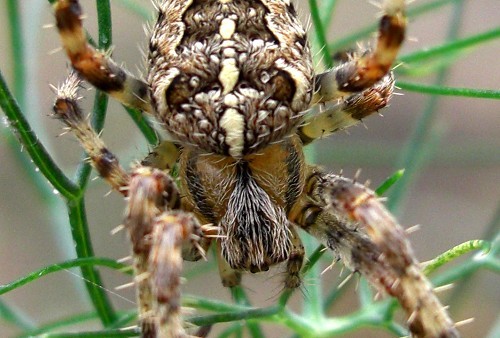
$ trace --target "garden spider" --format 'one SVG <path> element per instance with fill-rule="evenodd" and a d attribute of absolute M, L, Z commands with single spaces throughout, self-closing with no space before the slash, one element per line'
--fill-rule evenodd
<path fill-rule="evenodd" d="M 242 271 L 259 272 L 286 261 L 285 290 L 300 287 L 304 249 L 295 227 L 301 228 L 317 238 L 351 269 L 364 275 L 379 290 L 397 298 L 406 313 L 409 329 L 414 337 L 458 337 L 458 332 L 421 271 L 402 229 L 369 189 L 353 180 L 327 173 L 305 163 L 302 146 L 336 131 L 350 126 L 386 105 L 393 92 L 394 80 L 390 70 L 404 38 L 406 21 L 404 0 L 384 0 L 376 48 L 350 53 L 337 68 L 315 76 L 305 32 L 296 15 L 294 7 L 288 0 L 198 0 L 157 1 L 158 19 L 152 33 L 149 45 L 147 82 L 143 82 L 121 69 L 107 56 L 88 45 L 81 23 L 82 12 L 77 0 L 58 0 L 55 5 L 55 16 L 63 45 L 76 72 L 58 90 L 54 111 L 79 140 L 97 171 L 117 191 L 126 196 L 127 204 L 124 226 L 128 231 L 132 246 L 141 332 L 144 337 L 187 337 L 181 316 L 180 291 L 182 260 L 200 260 L 212 244 L 216 247 L 222 284 L 230 288 L 239 285 Z M 79 76 L 126 105 L 154 115 L 172 139 L 163 142 L 128 174 L 84 118 L 76 102 Z M 179 185 L 169 174 L 174 167 L 179 169 Z"/>

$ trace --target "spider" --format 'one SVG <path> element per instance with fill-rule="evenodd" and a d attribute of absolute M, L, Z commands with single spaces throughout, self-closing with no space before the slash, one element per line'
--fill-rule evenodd
<path fill-rule="evenodd" d="M 215 246 L 222 285 L 232 288 L 240 284 L 242 271 L 257 273 L 279 263 L 285 262 L 284 288 L 290 290 L 300 287 L 304 249 L 296 229 L 301 228 L 318 239 L 351 269 L 364 275 L 379 290 L 397 298 L 406 313 L 409 329 L 414 337 L 459 337 L 458 332 L 420 268 L 403 230 L 370 189 L 352 179 L 328 173 L 304 161 L 303 146 L 338 130 L 345 129 L 387 105 L 395 87 L 391 68 L 405 36 L 405 2 L 401 0 L 383 0 L 377 43 L 374 48 L 346 54 L 339 67 L 315 75 L 305 30 L 299 21 L 293 4 L 288 0 L 157 0 L 158 17 L 149 41 L 147 81 L 133 77 L 105 54 L 88 45 L 82 24 L 82 11 L 77 0 L 59 0 L 54 4 L 56 21 L 63 45 L 75 71 L 59 89 L 53 111 L 77 137 L 99 174 L 118 192 L 126 197 L 125 221 L 132 247 L 142 337 L 186 337 L 180 303 L 181 260 L 199 261 L 211 246 Z M 129 172 L 125 171 L 84 117 L 77 103 L 77 92 L 82 78 L 127 106 L 138 109 L 158 120 L 171 139 L 162 142 L 139 164 Z M 175 167 L 179 172 L 178 184 L 171 174 Z"/>

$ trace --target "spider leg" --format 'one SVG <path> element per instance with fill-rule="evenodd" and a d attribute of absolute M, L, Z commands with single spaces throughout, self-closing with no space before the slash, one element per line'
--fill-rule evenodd
<path fill-rule="evenodd" d="M 77 91 L 81 82 L 76 73 L 72 72 L 63 84 L 57 88 L 57 97 L 53 108 L 54 112 L 54 116 L 63 121 L 71 132 L 73 132 L 88 155 L 92 164 L 99 173 L 101 177 L 107 181 L 113 189 L 127 196 L 126 186 L 128 186 L 130 177 L 122 167 L 113 153 L 109 151 L 97 133 L 92 128 L 88 119 L 84 118 L 83 114 L 77 102 L 78 98 Z"/>
<path fill-rule="evenodd" d="M 392 73 L 389 73 L 372 86 L 359 93 L 355 93 L 341 99 L 334 103 L 331 102 L 325 105 L 321 104 L 315 106 L 310 109 L 309 116 L 299 128 L 297 132 L 305 146 L 316 139 L 324 137 L 339 130 L 345 129 L 359 123 L 364 118 L 378 111 L 386 106 L 391 98 L 394 88 L 394 78 Z"/>
<path fill-rule="evenodd" d="M 175 184 L 171 177 L 163 171 L 147 167 L 137 167 L 131 175 L 128 202 L 126 212 L 125 225 L 128 230 L 132 245 L 139 312 L 143 337 L 188 337 L 184 330 L 181 312 L 181 298 L 182 250 L 183 244 L 197 242 L 203 236 L 200 225 L 193 215 L 176 209 L 180 208 L 180 197 Z"/>
<path fill-rule="evenodd" d="M 142 337 L 187 337 L 182 324 L 180 301 L 180 290 L 183 254 L 183 246 L 188 245 L 195 249 L 201 250 L 205 238 L 201 227 L 195 217 L 189 212 L 181 211 L 182 207 L 181 198 L 175 182 L 165 170 L 139 165 L 129 174 L 120 166 L 116 157 L 109 151 L 83 115 L 77 103 L 77 91 L 80 81 L 76 73 L 71 73 L 66 82 L 58 88 L 57 98 L 54 107 L 55 115 L 64 122 L 75 135 L 89 156 L 92 163 L 102 177 L 117 191 L 126 196 L 127 204 L 124 224 L 129 233 L 133 253 L 135 278 L 134 282 L 136 286 Z M 204 252 L 199 252 L 198 256 L 203 256 Z"/>
<path fill-rule="evenodd" d="M 293 289 L 298 288 L 301 284 L 301 277 L 300 273 L 303 263 L 305 254 L 305 250 L 301 240 L 295 228 L 290 226 L 290 230 L 292 234 L 292 248 L 289 256 L 287 261 L 286 270 L 286 276 L 284 282 L 285 288 L 289 289 Z"/>
<path fill-rule="evenodd" d="M 107 93 L 125 105 L 143 111 L 152 112 L 152 108 L 150 103 L 149 86 L 144 82 L 136 78 L 121 68 L 110 58 L 104 53 L 98 51 L 88 44 L 85 32 L 82 25 L 82 11 L 79 2 L 75 0 L 59 0 L 54 4 L 56 22 L 63 46 L 71 62 L 74 69 L 86 80 L 99 89 Z"/>
<path fill-rule="evenodd" d="M 323 111 L 318 108 L 310 114 L 310 118 L 298 130 L 304 143 L 308 143 L 317 138 L 354 124 L 368 115 L 385 106 L 393 91 L 394 81 L 390 71 L 404 39 L 406 26 L 405 5 L 405 0 L 383 0 L 381 7 L 383 11 L 383 15 L 380 20 L 377 43 L 375 49 L 354 53 L 337 67 L 315 76 L 315 92 L 311 104 L 340 103 L 332 107 L 328 107 Z"/>
<path fill-rule="evenodd" d="M 217 248 L 216 246 L 217 256 L 217 260 L 219 273 L 222 285 L 225 287 L 234 287 L 240 285 L 241 281 L 241 272 L 232 268 L 227 261 L 222 255 L 220 242 L 217 242 Z"/>
<path fill-rule="evenodd" d="M 360 184 L 340 176 L 313 171 L 308 179 L 309 195 L 310 199 L 317 202 L 305 206 L 303 210 L 304 217 L 299 225 L 317 238 L 343 260 L 347 267 L 364 275 L 379 291 L 384 292 L 396 298 L 406 313 L 409 328 L 413 337 L 460 337 L 447 312 L 434 293 L 433 287 L 424 275 L 402 228 L 377 198 L 374 192 Z"/>

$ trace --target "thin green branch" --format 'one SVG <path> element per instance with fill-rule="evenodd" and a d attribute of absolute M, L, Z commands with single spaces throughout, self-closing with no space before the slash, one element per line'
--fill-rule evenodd
<path fill-rule="evenodd" d="M 79 199 L 67 202 L 68 213 L 71 227 L 71 231 L 72 237 L 76 245 L 75 249 L 78 258 L 84 258 L 93 257 L 94 255 L 87 222 L 84 199 L 79 197 Z M 102 287 L 103 284 L 99 272 L 91 266 L 82 266 L 81 269 L 83 279 L 92 303 L 102 322 L 106 326 L 111 325 L 117 318 L 107 294 L 106 289 Z"/>
<path fill-rule="evenodd" d="M 29 318 L 23 313 L 13 306 L 8 305 L 4 301 L 0 300 L 0 318 L 4 321 L 8 323 L 12 324 L 19 328 L 23 330 L 32 330 L 36 328 L 35 324 L 34 324 L 30 318 Z"/>
<path fill-rule="evenodd" d="M 428 275 L 440 267 L 449 262 L 469 252 L 476 250 L 480 250 L 487 251 L 489 248 L 489 242 L 482 240 L 471 240 L 456 246 L 440 255 L 430 261 L 425 263 L 424 274 Z"/>
<path fill-rule="evenodd" d="M 79 189 L 72 181 L 68 179 L 55 163 L 50 156 L 44 147 L 39 141 L 37 136 L 32 130 L 29 124 L 9 90 L 0 69 L 0 106 L 6 115 L 8 119 L 10 127 L 13 128 L 14 132 L 19 138 L 21 142 L 33 161 L 35 165 L 61 195 L 68 199 L 72 198 L 79 195 Z"/>
<path fill-rule="evenodd" d="M 446 96 L 452 96 L 467 97 L 476 98 L 493 99 L 500 100 L 500 91 L 498 90 L 479 89 L 465 88 L 459 88 L 447 87 L 440 85 L 427 85 L 401 81 L 397 81 L 397 85 L 400 89 L 422 93 L 426 94 Z"/>
<path fill-rule="evenodd" d="M 333 66 L 333 62 L 331 56 L 332 55 L 328 46 L 328 42 L 326 38 L 326 31 L 320 16 L 320 11 L 316 0 L 309 0 L 309 4 L 311 16 L 315 32 L 315 37 L 319 46 L 321 46 L 320 54 L 322 54 L 322 60 L 327 68 L 331 68 Z"/>
<path fill-rule="evenodd" d="M 401 169 L 399 170 L 398 170 L 392 175 L 383 182 L 375 191 L 375 193 L 379 196 L 383 196 L 387 190 L 388 190 L 398 181 L 403 177 L 405 169 Z"/>
<path fill-rule="evenodd" d="M 231 292 L 233 299 L 238 305 L 249 306 L 251 305 L 247 295 L 246 294 L 244 290 L 241 286 L 231 287 Z M 251 322 L 247 322 L 247 326 L 250 333 L 252 337 L 256 338 L 263 337 L 263 333 L 262 330 L 258 324 L 259 323 Z"/>
<path fill-rule="evenodd" d="M 73 333 L 74 332 L 58 333 L 48 333 L 44 334 L 43 338 L 68 338 L 72 337 L 85 338 L 91 338 L 96 337 L 100 338 L 105 337 L 136 337 L 140 335 L 139 328 L 134 328 L 132 329 L 113 329 L 97 331 Z"/>
<path fill-rule="evenodd" d="M 191 317 L 187 319 L 190 323 L 199 326 L 213 325 L 214 323 L 229 322 L 240 320 L 246 320 L 260 318 L 267 318 L 278 313 L 283 310 L 277 306 L 272 306 L 265 308 L 252 308 L 244 310 L 218 313 L 210 315 Z"/>
<path fill-rule="evenodd" d="M 332 21 L 333 15 L 337 4 L 337 0 L 326 0 L 321 3 L 323 4 L 321 12 L 322 12 L 321 20 L 325 29 L 326 32 Z"/>
<path fill-rule="evenodd" d="M 228 312 L 235 311 L 233 312 L 251 309 L 251 307 L 233 304 L 229 304 L 224 302 L 210 299 L 203 297 L 199 297 L 191 295 L 183 295 L 182 300 L 182 304 L 186 307 L 190 307 L 202 310 L 207 310 L 217 312 Z"/>
<path fill-rule="evenodd" d="M 41 336 L 46 337 L 46 335 L 53 331 L 63 329 L 61 328 L 72 326 L 99 319 L 98 315 L 94 311 L 89 313 L 83 313 L 60 319 L 54 322 L 49 323 L 45 324 L 40 327 L 36 329 L 24 331 L 18 338 L 22 338 L 37 337 Z M 124 327 L 132 321 L 137 320 L 137 312 L 135 309 L 134 311 L 122 312 L 118 313 L 118 317 L 117 321 L 110 326 L 109 329 L 116 329 Z M 109 331 L 99 331 L 104 334 Z M 135 337 L 139 334 L 134 334 Z"/>
<path fill-rule="evenodd" d="M 406 64 L 414 63 L 429 60 L 435 61 L 436 58 L 453 54 L 489 41 L 500 38 L 500 26 L 491 30 L 464 38 L 451 41 L 437 46 L 424 49 L 404 55 L 398 58 L 400 61 Z"/>
<path fill-rule="evenodd" d="M 481 268 L 489 269 L 498 274 L 500 273 L 500 259 L 495 254 L 494 250 L 492 248 L 487 254 L 481 252 L 475 255 L 463 263 L 444 272 L 432 279 L 433 280 L 433 284 L 439 286 L 449 284 L 461 279 L 462 278 L 475 272 Z"/>
<path fill-rule="evenodd" d="M 96 257 L 88 257 L 86 258 L 80 258 L 50 265 L 35 271 L 17 280 L 7 284 L 0 285 L 0 295 L 1 295 L 39 279 L 54 272 L 63 271 L 76 267 L 91 266 L 95 267 L 102 266 L 121 271 L 128 274 L 131 274 L 131 268 L 128 266 L 111 259 Z"/>
<path fill-rule="evenodd" d="M 462 301 L 471 294 L 467 291 L 468 287 L 474 285 L 471 282 L 474 277 L 474 274 L 468 274 L 463 276 L 458 282 L 454 284 L 454 287 L 448 297 L 449 301 L 444 303 L 451 305 L 451 307 L 455 308 L 459 305 L 463 305 L 467 302 Z M 485 240 L 490 241 L 493 245 L 493 250 L 498 250 L 498 243 L 495 243 L 495 236 L 500 233 L 499 229 L 500 225 L 500 203 L 499 203 L 494 213 L 492 218 L 487 227 L 482 237 Z M 492 250 L 490 246 L 489 250 Z"/>
<path fill-rule="evenodd" d="M 20 18 L 19 1 L 15 0 L 7 0 L 7 17 L 9 21 L 8 25 L 9 29 L 12 55 L 12 64 L 14 77 L 13 80 L 13 92 L 21 108 L 25 109 L 25 102 L 26 68 L 24 46 L 24 40 L 22 34 L 22 28 Z"/>
<path fill-rule="evenodd" d="M 95 312 L 88 313 L 83 313 L 67 318 L 61 319 L 53 323 L 45 324 L 39 328 L 30 330 L 26 330 L 16 338 L 22 338 L 39 337 L 41 336 L 46 337 L 43 335 L 61 328 L 74 325 L 83 323 L 94 320 L 99 318 Z"/>

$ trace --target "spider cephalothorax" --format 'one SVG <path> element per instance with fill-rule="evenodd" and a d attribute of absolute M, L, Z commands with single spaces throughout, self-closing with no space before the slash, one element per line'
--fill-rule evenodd
<path fill-rule="evenodd" d="M 350 268 L 365 275 L 377 289 L 396 297 L 407 314 L 410 331 L 416 337 L 457 337 L 458 333 L 421 270 L 402 229 L 367 187 L 337 175 L 327 174 L 305 162 L 302 146 L 337 130 L 346 128 L 386 105 L 393 92 L 394 80 L 390 70 L 404 37 L 406 23 L 404 0 L 384 0 L 377 45 L 373 49 L 349 54 L 337 67 L 322 74 L 314 74 L 306 35 L 290 0 L 157 0 L 158 18 L 152 31 L 149 46 L 147 83 L 127 74 L 110 59 L 87 44 L 81 24 L 81 11 L 77 0 L 59 0 L 55 5 L 57 24 L 66 51 L 80 76 L 127 105 L 152 114 L 170 135 L 171 141 L 164 141 L 129 174 L 118 163 L 83 117 L 76 103 L 78 78 L 74 75 L 59 89 L 55 112 L 76 134 L 99 173 L 118 191 L 128 197 L 125 222 L 132 244 L 142 335 L 150 337 L 186 337 L 180 310 L 180 282 L 182 259 L 199 260 L 213 243 L 216 247 L 222 284 L 230 287 L 239 285 L 242 271 L 259 272 L 286 261 L 285 288 L 294 289 L 300 286 L 304 249 L 295 228 L 301 228 L 316 237 Z M 180 184 L 176 185 L 169 172 L 177 164 Z M 324 109 L 309 109 L 313 104 L 327 105 Z"/>

